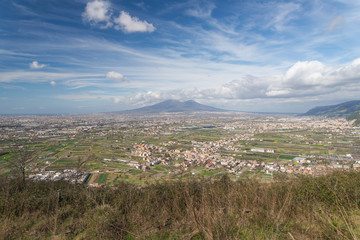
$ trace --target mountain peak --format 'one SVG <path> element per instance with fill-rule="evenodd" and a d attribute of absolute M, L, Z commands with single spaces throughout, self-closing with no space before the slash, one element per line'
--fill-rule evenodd
<path fill-rule="evenodd" d="M 227 110 L 220 109 L 213 107 L 201 104 L 193 100 L 188 100 L 183 102 L 178 100 L 170 99 L 161 102 L 153 105 L 140 108 L 126 111 L 124 112 L 129 113 L 164 113 L 169 112 L 167 113 L 185 112 L 189 113 L 190 112 L 226 112 Z"/>
<path fill-rule="evenodd" d="M 159 103 L 177 103 L 181 102 L 181 101 L 173 99 L 169 99 L 161 102 Z"/>

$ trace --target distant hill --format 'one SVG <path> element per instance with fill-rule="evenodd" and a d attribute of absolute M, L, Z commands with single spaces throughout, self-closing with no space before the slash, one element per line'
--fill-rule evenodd
<path fill-rule="evenodd" d="M 351 125 L 358 126 L 360 125 L 360 111 L 356 111 L 358 112 L 355 112 L 351 114 L 347 117 L 347 119 L 350 123 Z"/>
<path fill-rule="evenodd" d="M 346 102 L 340 104 L 327 106 L 319 106 L 311 109 L 302 116 L 318 116 L 339 117 L 346 117 L 357 111 L 360 111 L 360 100 L 356 100 L 352 101 Z"/>
<path fill-rule="evenodd" d="M 196 102 L 192 100 L 186 101 L 184 102 L 176 100 L 167 100 L 157 104 L 140 108 L 131 110 L 123 111 L 119 113 L 142 113 L 140 114 L 149 113 L 164 113 L 169 112 L 167 113 L 188 112 L 225 112 L 228 110 L 225 110 L 205 105 Z"/>

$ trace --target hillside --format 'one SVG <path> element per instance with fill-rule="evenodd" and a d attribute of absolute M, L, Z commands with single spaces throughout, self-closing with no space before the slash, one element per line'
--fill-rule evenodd
<path fill-rule="evenodd" d="M 356 111 L 358 112 L 355 112 L 351 114 L 347 117 L 347 119 L 351 124 L 351 125 L 355 126 L 359 126 L 360 124 L 360 111 Z"/>
<path fill-rule="evenodd" d="M 119 183 L 115 188 L 88 188 L 82 185 L 59 181 L 55 182 L 40 181 L 23 183 L 14 179 L 0 178 L 0 239 L 358 239 L 360 235 L 360 214 L 359 210 L 360 194 L 360 175 L 356 172 L 336 172 L 330 175 L 315 178 L 302 176 L 298 178 L 288 179 L 277 178 L 274 182 L 266 184 L 250 180 L 232 181 L 226 175 L 217 179 L 208 179 L 200 178 L 191 180 L 165 181 L 140 187 L 125 182 Z"/>
<path fill-rule="evenodd" d="M 188 112 L 226 112 L 227 110 L 220 109 L 205 105 L 196 102 L 192 100 L 186 101 L 184 102 L 176 100 L 167 100 L 156 104 L 136 109 L 124 111 L 120 113 L 137 113 L 141 114 L 148 113 L 164 113 L 169 112 L 167 113 Z"/>
<path fill-rule="evenodd" d="M 360 111 L 360 100 L 356 100 L 352 101 L 346 102 L 340 104 L 327 106 L 320 106 L 313 108 L 306 112 L 303 116 L 317 116 L 338 117 L 345 117 L 357 111 Z"/>

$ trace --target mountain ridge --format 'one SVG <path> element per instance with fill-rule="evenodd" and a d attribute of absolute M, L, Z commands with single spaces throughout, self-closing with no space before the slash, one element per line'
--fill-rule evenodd
<path fill-rule="evenodd" d="M 348 116 L 357 111 L 360 111 L 360 100 L 354 100 L 346 102 L 334 105 L 322 106 L 318 106 L 311 109 L 302 115 L 303 116 L 317 116 L 338 117 L 344 117 Z"/>

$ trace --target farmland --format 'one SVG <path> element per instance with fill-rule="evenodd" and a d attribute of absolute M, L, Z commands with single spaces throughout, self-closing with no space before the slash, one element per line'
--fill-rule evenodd
<path fill-rule="evenodd" d="M 9 174 L 15 171 L 13 163 L 19 160 L 18 152 L 31 152 L 32 156 L 26 164 L 26 176 L 50 175 L 67 170 L 75 171 L 79 174 L 90 173 L 88 183 L 93 186 L 102 185 L 114 185 L 120 181 L 126 181 L 140 184 L 151 181 L 184 179 L 197 175 L 210 178 L 229 174 L 233 179 L 254 178 L 266 181 L 271 180 L 274 174 L 300 174 L 321 175 L 337 169 L 358 169 L 359 156 L 359 129 L 349 125 L 345 119 L 286 116 L 279 115 L 239 114 L 195 114 L 190 116 L 165 114 L 158 116 L 149 116 L 136 119 L 120 115 L 73 116 L 53 117 L 48 116 L 2 117 L 4 123 L 0 133 L 0 145 L 1 153 L 0 160 L 1 174 Z"/>

